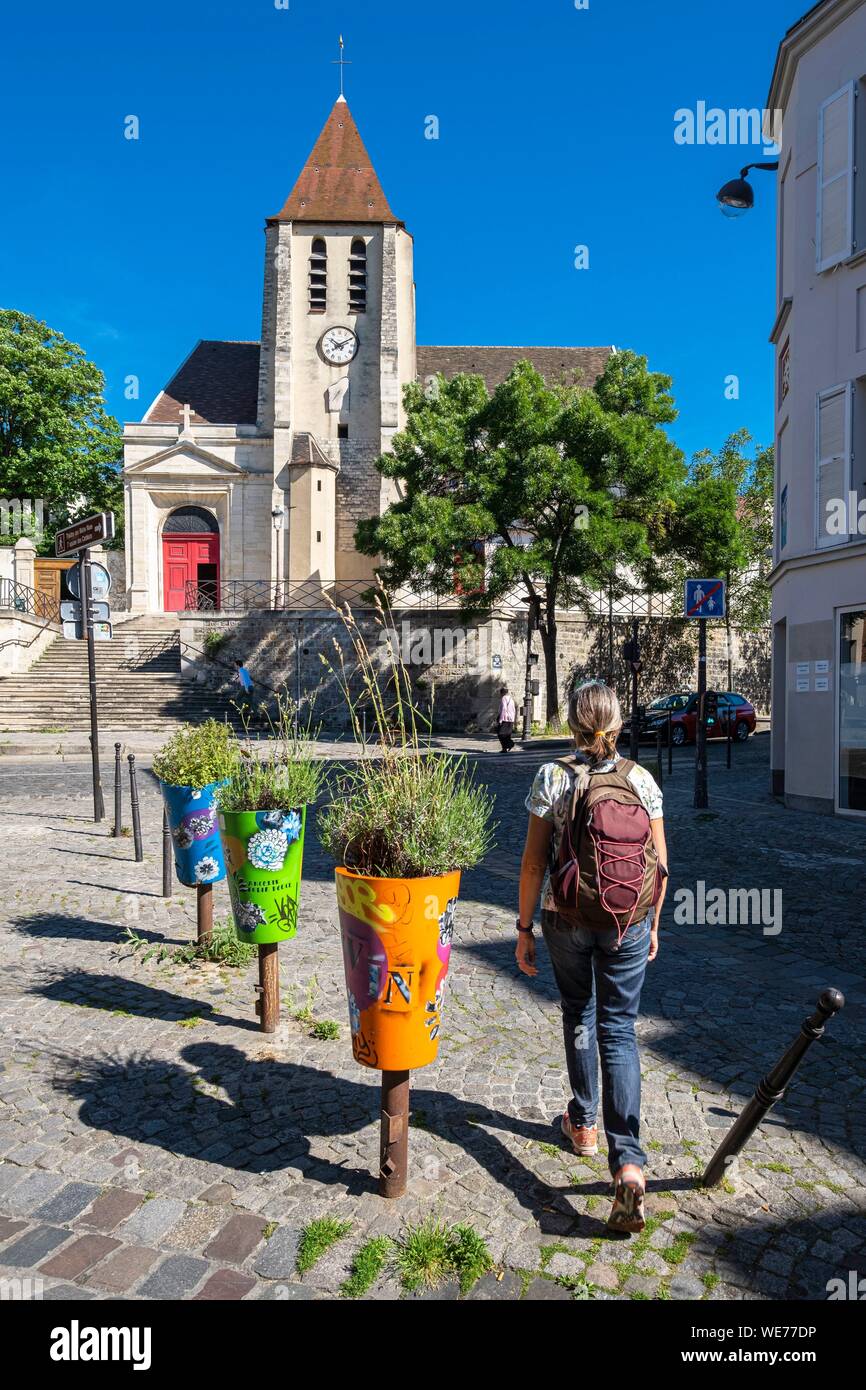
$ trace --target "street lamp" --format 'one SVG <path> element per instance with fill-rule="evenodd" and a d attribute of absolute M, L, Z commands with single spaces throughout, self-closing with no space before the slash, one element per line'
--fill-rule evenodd
<path fill-rule="evenodd" d="M 281 580 L 282 533 L 286 514 L 285 508 L 280 505 L 272 508 L 272 518 L 275 535 L 276 559 L 276 587 L 274 607 L 279 609 L 282 605 L 280 588 Z"/>
<path fill-rule="evenodd" d="M 749 164 L 742 169 L 739 177 L 726 183 L 719 191 L 716 196 L 722 212 L 726 216 L 732 218 L 739 217 L 752 208 L 754 204 L 754 190 L 746 177 L 751 169 L 770 171 L 778 170 L 779 160 L 770 162 L 760 162 Z"/>

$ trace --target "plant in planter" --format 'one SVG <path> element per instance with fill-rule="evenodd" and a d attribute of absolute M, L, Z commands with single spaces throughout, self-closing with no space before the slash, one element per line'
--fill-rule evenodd
<path fill-rule="evenodd" d="M 210 719 L 199 725 L 182 725 L 153 758 L 153 771 L 160 783 L 173 843 L 176 874 L 180 882 L 188 886 L 208 884 L 224 879 L 226 871 L 217 823 L 215 791 L 232 776 L 240 761 L 240 747 L 231 727 Z"/>
<path fill-rule="evenodd" d="M 390 647 L 386 670 L 380 671 L 350 610 L 344 616 L 358 669 L 350 675 L 342 658 L 335 672 L 347 700 L 356 739 L 361 743 L 360 704 L 372 709 L 379 745 L 375 757 L 362 757 L 338 777 L 335 797 L 317 820 L 320 840 L 337 861 L 336 882 L 353 1053 L 359 1063 L 383 1071 L 383 1116 L 396 1113 L 389 1098 L 394 1088 L 402 1088 L 395 1106 L 403 1113 L 408 1102 L 408 1071 L 432 1062 L 437 1056 L 443 1001 L 461 873 L 481 861 L 491 842 L 491 799 L 484 789 L 474 784 L 464 758 L 423 749 L 420 735 L 426 723 L 414 704 L 410 678 L 398 654 Z M 393 1131 L 402 1150 L 392 1154 L 383 1119 L 382 1194 L 399 1196 L 405 1181 L 405 1125 L 396 1124 Z"/>
<path fill-rule="evenodd" d="M 296 936 L 299 891 L 307 806 L 318 798 L 326 765 L 310 753 L 311 728 L 299 726 L 290 705 L 281 700 L 276 719 L 269 721 L 271 735 L 264 758 L 257 757 L 256 748 L 263 746 L 248 739 L 242 746 L 239 763 L 217 795 L 219 828 L 228 866 L 228 884 L 238 939 L 260 945 L 276 943 Z"/>

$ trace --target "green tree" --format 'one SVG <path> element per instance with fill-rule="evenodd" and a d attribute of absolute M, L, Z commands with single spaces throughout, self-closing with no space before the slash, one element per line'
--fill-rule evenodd
<path fill-rule="evenodd" d="M 67 522 L 72 513 L 110 508 L 116 512 L 119 533 L 122 519 L 122 484 L 120 474 L 122 439 L 119 423 L 104 410 L 104 376 L 86 357 L 82 349 L 37 319 L 14 310 L 0 310 L 0 495 L 8 499 L 42 499 L 45 506 L 46 531 L 40 549 L 51 550 L 54 531 Z"/>
<path fill-rule="evenodd" d="M 355 539 L 360 551 L 380 558 L 380 574 L 386 586 L 412 582 L 429 586 L 438 594 L 463 593 L 463 611 L 481 616 L 513 593 L 523 593 L 535 615 L 544 651 L 548 719 L 559 715 L 556 610 L 579 603 L 623 565 L 641 582 L 660 582 L 653 546 L 670 525 L 671 493 L 686 474 L 682 457 L 662 427 L 676 417 L 668 377 L 648 372 L 645 358 L 623 352 L 612 357 L 593 390 L 568 384 L 548 385 L 529 362 L 519 362 L 490 397 L 481 376 L 460 374 L 449 381 L 439 376 L 428 390 L 415 383 L 405 387 L 406 427 L 392 440 L 392 451 L 377 460 L 378 471 L 399 483 L 401 495 L 382 516 L 359 523 Z"/>
<path fill-rule="evenodd" d="M 721 524 L 720 534 L 706 536 L 706 544 L 696 546 L 685 525 L 679 524 L 669 567 L 669 580 L 674 592 L 680 592 L 687 573 L 698 574 L 694 564 L 708 566 L 701 571 L 708 577 L 716 575 L 725 579 L 727 592 L 726 625 L 728 660 L 728 689 L 732 680 L 732 634 L 734 629 L 753 631 L 766 627 L 770 620 L 771 592 L 766 577 L 772 565 L 773 525 L 774 455 L 772 446 L 755 447 L 749 431 L 742 429 L 732 434 L 717 453 L 705 449 L 694 455 L 689 470 L 689 486 L 707 483 L 725 484 L 724 488 L 701 489 L 682 504 L 690 515 L 697 508 L 712 517 L 712 525 Z"/>

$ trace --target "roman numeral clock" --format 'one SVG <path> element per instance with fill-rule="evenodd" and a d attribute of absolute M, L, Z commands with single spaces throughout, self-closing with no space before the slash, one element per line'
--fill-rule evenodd
<path fill-rule="evenodd" d="M 323 335 L 320 341 L 320 347 L 325 360 L 333 365 L 343 365 L 349 363 L 355 356 L 358 350 L 358 339 L 355 333 L 348 328 L 335 326 L 327 330 Z"/>

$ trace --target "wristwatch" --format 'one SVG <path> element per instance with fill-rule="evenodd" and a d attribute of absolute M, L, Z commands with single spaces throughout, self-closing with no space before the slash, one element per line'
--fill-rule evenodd
<path fill-rule="evenodd" d="M 521 925 L 520 916 L 516 920 L 516 928 L 518 933 L 533 935 L 534 922 L 531 922 L 529 926 L 525 927 Z"/>

